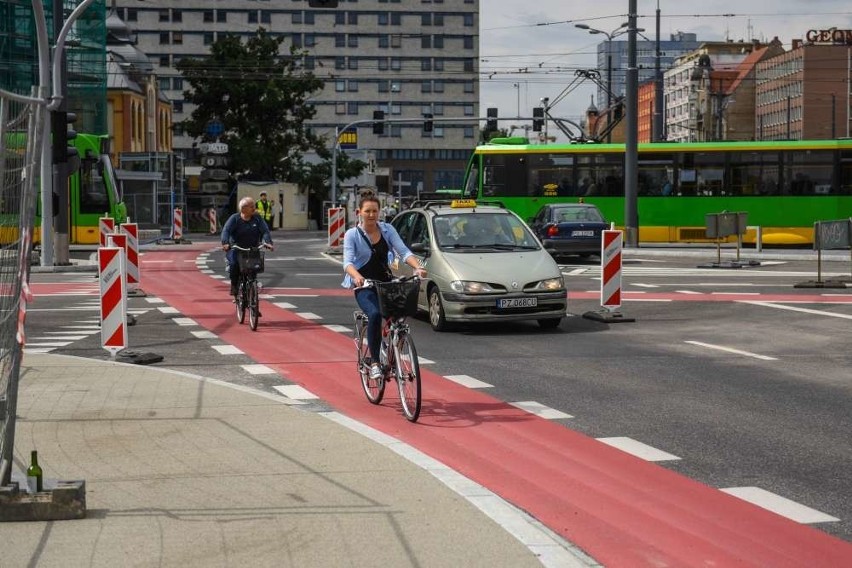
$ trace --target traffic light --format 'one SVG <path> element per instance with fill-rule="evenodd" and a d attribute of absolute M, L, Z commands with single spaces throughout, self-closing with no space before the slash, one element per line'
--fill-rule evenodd
<path fill-rule="evenodd" d="M 497 119 L 498 115 L 498 109 L 495 107 L 491 107 L 487 109 L 486 131 L 496 131 L 498 128 L 498 123 Z"/>
<path fill-rule="evenodd" d="M 544 111 L 543 107 L 533 107 L 533 123 L 532 127 L 533 131 L 537 132 L 541 132 L 543 128 L 544 122 Z"/>
<path fill-rule="evenodd" d="M 65 137 L 64 143 L 60 148 L 64 148 L 64 155 L 60 155 L 61 161 L 68 164 L 66 172 L 70 176 L 79 170 L 81 163 L 81 158 L 77 149 L 72 142 L 77 138 L 77 133 L 73 126 L 77 119 L 77 115 L 74 113 L 66 112 L 58 114 L 65 116 L 64 126 L 60 128 L 60 132 L 65 131 Z"/>
<path fill-rule="evenodd" d="M 384 117 L 385 113 L 381 110 L 374 110 L 373 113 L 373 134 L 380 135 L 384 135 Z"/>
<path fill-rule="evenodd" d="M 423 130 L 425 133 L 429 133 L 433 132 L 433 113 L 424 113 L 424 117 Z"/>
<path fill-rule="evenodd" d="M 338 0 L 308 0 L 308 6 L 312 8 L 338 8 Z"/>

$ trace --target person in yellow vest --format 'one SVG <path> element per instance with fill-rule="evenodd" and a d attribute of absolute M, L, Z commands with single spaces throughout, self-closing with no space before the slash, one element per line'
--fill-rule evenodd
<path fill-rule="evenodd" d="M 274 204 L 267 199 L 267 193 L 264 191 L 260 193 L 260 199 L 257 201 L 256 206 L 257 213 L 261 216 L 268 226 L 271 231 L 274 223 L 273 212 Z"/>

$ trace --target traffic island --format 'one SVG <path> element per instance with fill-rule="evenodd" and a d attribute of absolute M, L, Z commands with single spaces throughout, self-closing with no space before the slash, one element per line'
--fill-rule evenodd
<path fill-rule="evenodd" d="M 117 354 L 117 361 L 140 365 L 147 365 L 160 362 L 164 360 L 164 356 L 150 352 L 142 352 L 125 349 Z"/>
<path fill-rule="evenodd" d="M 12 481 L 10 485 L 0 487 L 0 522 L 47 521 L 81 519 L 86 518 L 86 493 L 84 480 L 67 481 L 44 479 L 44 490 L 33 494 L 21 490 L 18 482 Z"/>
<path fill-rule="evenodd" d="M 831 289 L 848 288 L 847 284 L 842 280 L 837 280 L 833 279 L 831 280 L 812 280 L 798 283 L 794 285 L 794 288 L 827 288 Z"/>

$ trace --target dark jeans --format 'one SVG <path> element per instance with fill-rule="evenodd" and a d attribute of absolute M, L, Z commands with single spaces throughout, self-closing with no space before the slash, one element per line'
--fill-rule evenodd
<path fill-rule="evenodd" d="M 355 298 L 357 303 L 361 309 L 368 317 L 367 332 L 367 340 L 370 353 L 373 362 L 379 362 L 381 331 L 383 320 L 379 310 L 377 293 L 374 287 L 355 291 Z"/>
<path fill-rule="evenodd" d="M 240 271 L 239 268 L 239 264 L 237 256 L 238 250 L 231 248 L 226 253 L 226 257 L 228 265 L 228 269 L 231 285 L 236 288 L 238 284 Z"/>

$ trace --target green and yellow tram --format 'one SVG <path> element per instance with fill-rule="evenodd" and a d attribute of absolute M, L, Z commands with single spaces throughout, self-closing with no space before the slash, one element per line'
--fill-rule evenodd
<path fill-rule="evenodd" d="M 639 242 L 705 242 L 705 214 L 740 211 L 747 212 L 750 229 L 744 237 L 744 242 L 754 242 L 758 225 L 762 230 L 763 244 L 807 244 L 813 242 L 814 221 L 848 218 L 852 215 L 852 139 L 800 141 L 675 143 L 640 144 L 638 150 L 638 186 Z M 624 226 L 624 171 L 625 149 L 624 144 L 559 144 L 531 145 L 526 138 L 498 138 L 475 148 L 465 174 L 464 195 L 480 202 L 499 201 L 528 221 L 544 203 L 585 201 L 597 205 L 608 219 L 618 226 Z"/>

